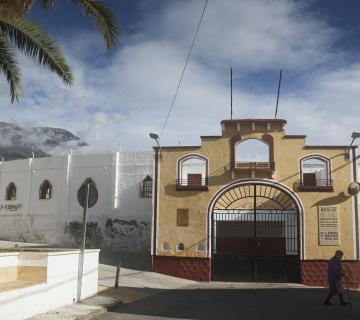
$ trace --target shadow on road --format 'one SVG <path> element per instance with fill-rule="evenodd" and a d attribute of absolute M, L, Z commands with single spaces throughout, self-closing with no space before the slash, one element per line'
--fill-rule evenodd
<path fill-rule="evenodd" d="M 99 260 L 101 264 L 116 266 L 118 263 L 118 261 L 121 261 L 121 267 L 137 270 L 144 271 L 151 271 L 151 257 L 150 253 L 140 252 L 128 252 L 109 249 L 104 248 L 100 250 Z"/>
<path fill-rule="evenodd" d="M 234 288 L 230 286 L 226 288 L 213 288 L 209 286 L 205 288 L 188 287 L 174 290 L 156 290 L 157 294 L 145 297 L 134 302 L 115 307 L 104 319 L 143 319 L 155 317 L 178 319 L 197 319 L 201 320 L 218 319 L 226 320 L 230 319 L 259 320 L 280 320 L 284 319 L 289 320 L 333 320 L 347 320 L 360 320 L 360 292 L 351 291 L 352 306 L 340 306 L 337 296 L 333 298 L 334 306 L 324 306 L 323 302 L 327 293 L 327 289 L 305 288 L 263 289 L 254 289 Z"/>

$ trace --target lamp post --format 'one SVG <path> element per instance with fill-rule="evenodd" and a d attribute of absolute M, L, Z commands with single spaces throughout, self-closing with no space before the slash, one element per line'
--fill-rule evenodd
<path fill-rule="evenodd" d="M 352 140 L 351 144 L 349 145 L 352 146 L 353 144 L 353 143 L 355 140 L 356 139 L 360 137 L 360 133 L 358 132 L 353 132 L 351 136 Z"/>
<path fill-rule="evenodd" d="M 349 146 L 347 154 L 347 158 L 350 159 L 350 151 L 353 144 L 356 139 L 360 137 L 360 133 L 358 132 L 353 132 L 351 135 L 352 140 L 350 145 Z M 354 156 L 354 153 L 353 154 Z"/>
<path fill-rule="evenodd" d="M 159 143 L 159 135 L 156 133 L 151 133 L 149 134 L 150 138 L 151 138 L 156 141 L 157 144 L 159 149 L 160 159 L 162 159 L 162 156 L 161 147 Z"/>
<path fill-rule="evenodd" d="M 158 185 L 159 160 L 159 159 L 163 158 L 162 157 L 161 147 L 159 143 L 159 135 L 155 133 L 150 133 L 149 135 L 152 140 L 153 138 L 156 142 L 158 147 L 153 149 L 155 149 L 155 154 L 154 177 L 153 181 L 154 181 L 152 188 L 153 202 L 153 236 L 151 247 L 152 263 L 153 268 L 154 266 L 154 257 L 156 254 L 157 249 L 156 246 L 157 221 L 157 217 Z"/>
<path fill-rule="evenodd" d="M 355 181 L 349 185 L 348 190 L 347 190 L 349 194 L 354 196 L 355 218 L 356 239 L 356 243 L 359 244 L 359 218 L 358 199 L 357 195 L 360 191 L 360 185 L 358 181 L 357 180 L 357 166 L 356 161 L 357 163 L 356 151 L 353 147 L 352 150 L 353 172 L 353 176 Z M 351 136 L 352 140 L 352 141 L 349 147 L 349 159 L 350 157 L 350 149 L 356 139 L 360 137 L 360 133 L 358 132 L 353 132 Z M 356 247 L 356 258 L 359 259 L 360 255 L 360 249 L 358 244 Z"/>

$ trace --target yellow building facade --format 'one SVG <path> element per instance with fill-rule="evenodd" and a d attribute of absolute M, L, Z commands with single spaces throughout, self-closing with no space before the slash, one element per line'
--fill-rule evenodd
<path fill-rule="evenodd" d="M 344 251 L 344 267 L 352 276 L 354 286 L 360 286 L 359 227 L 357 196 L 350 194 L 349 185 L 356 180 L 355 146 L 308 146 L 304 135 L 287 135 L 285 131 L 286 121 L 279 119 L 242 119 L 237 120 L 222 120 L 221 125 L 222 134 L 218 136 L 201 136 L 201 146 L 180 146 L 155 148 L 152 255 L 154 271 L 185 278 L 199 280 L 300 282 L 306 284 L 322 285 L 326 283 L 326 262 L 338 248 Z M 256 146 L 253 153 L 246 151 L 250 142 Z M 263 157 L 257 159 L 257 152 Z"/>

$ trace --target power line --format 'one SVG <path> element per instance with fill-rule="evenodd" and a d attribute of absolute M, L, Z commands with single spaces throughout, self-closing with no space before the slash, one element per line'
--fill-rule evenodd
<path fill-rule="evenodd" d="M 175 103 L 178 93 L 180 87 L 182 82 L 183 77 L 189 61 L 195 42 L 199 31 L 208 2 L 208 0 L 206 0 L 200 19 L 195 33 L 194 36 L 190 49 L 187 56 L 186 61 L 179 80 L 175 93 L 165 121 L 164 125 L 161 131 L 160 136 L 161 137 L 165 129 L 171 113 Z"/>

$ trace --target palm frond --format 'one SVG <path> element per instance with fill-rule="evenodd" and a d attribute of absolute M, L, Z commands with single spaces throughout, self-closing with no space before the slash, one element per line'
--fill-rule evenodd
<path fill-rule="evenodd" d="M 0 36 L 0 70 L 5 76 L 10 86 L 10 90 L 11 102 L 13 103 L 19 99 L 21 86 L 21 73 L 17 61 L 15 53 L 12 48 L 11 44 L 7 40 Z"/>
<path fill-rule="evenodd" d="M 36 61 L 41 65 L 56 73 L 66 84 L 71 85 L 73 81 L 73 76 L 71 70 L 64 57 L 60 49 L 53 40 L 36 25 L 28 20 L 22 19 L 7 20 L 0 16 L 0 29 L 4 37 L 6 37 L 22 52 L 29 57 Z"/>
<path fill-rule="evenodd" d="M 82 13 L 93 18 L 97 25 L 99 32 L 102 34 L 107 47 L 108 53 L 110 53 L 113 46 L 118 46 L 118 39 L 120 35 L 120 31 L 117 24 L 116 18 L 111 9 L 109 8 L 100 1 L 94 0 L 72 0 L 72 2 L 81 7 Z M 58 0 L 42 0 L 42 8 L 48 9 L 57 5 Z"/>
<path fill-rule="evenodd" d="M 45 9 L 49 9 L 51 7 L 55 6 L 57 4 L 57 0 L 42 0 L 41 3 L 42 7 Z"/>
<path fill-rule="evenodd" d="M 118 46 L 118 38 L 120 34 L 120 31 L 117 24 L 116 18 L 111 9 L 104 5 L 102 2 L 94 0 L 72 0 L 74 3 L 79 4 L 82 8 L 83 14 L 94 18 L 96 22 L 98 29 L 102 34 L 106 44 L 109 54 L 113 46 Z"/>

